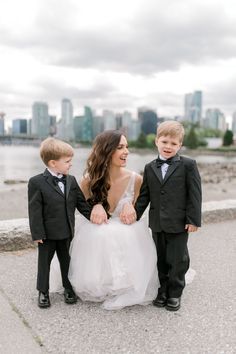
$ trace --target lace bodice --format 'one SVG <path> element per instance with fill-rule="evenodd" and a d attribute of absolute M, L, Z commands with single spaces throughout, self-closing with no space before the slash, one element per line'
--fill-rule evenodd
<path fill-rule="evenodd" d="M 111 212 L 112 217 L 116 217 L 119 216 L 119 215 L 122 210 L 124 204 L 128 202 L 133 202 L 134 198 L 134 193 L 135 179 L 136 173 L 134 172 L 132 172 L 131 176 L 125 191 L 122 196 L 117 205 L 112 214 Z"/>

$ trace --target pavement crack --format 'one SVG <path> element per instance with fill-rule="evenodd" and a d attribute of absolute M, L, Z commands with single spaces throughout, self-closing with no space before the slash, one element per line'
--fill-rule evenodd
<path fill-rule="evenodd" d="M 14 311 L 16 313 L 20 320 L 30 333 L 33 338 L 38 345 L 42 348 L 43 347 L 46 352 L 43 342 L 39 336 L 33 329 L 30 325 L 26 318 L 24 317 L 19 308 L 15 305 L 11 299 L 5 292 L 2 287 L 0 287 L 0 291 L 2 295 L 6 300 L 10 306 L 13 312 Z"/>

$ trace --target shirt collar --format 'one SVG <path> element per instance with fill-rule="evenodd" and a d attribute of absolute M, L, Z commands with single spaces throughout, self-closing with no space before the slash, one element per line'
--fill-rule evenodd
<path fill-rule="evenodd" d="M 56 177 L 60 178 L 64 175 L 60 174 L 56 174 L 56 173 L 52 171 L 47 167 L 47 169 L 52 176 L 56 176 Z"/>

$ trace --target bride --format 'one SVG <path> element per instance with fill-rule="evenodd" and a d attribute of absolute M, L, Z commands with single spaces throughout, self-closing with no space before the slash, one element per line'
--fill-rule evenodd
<path fill-rule="evenodd" d="M 75 292 L 84 301 L 101 302 L 104 309 L 113 310 L 137 304 L 148 304 L 156 297 L 159 285 L 157 271 L 157 259 L 155 245 L 147 226 L 147 222 L 145 218 L 130 225 L 123 224 L 120 220 L 120 216 L 123 206 L 128 203 L 134 203 L 138 196 L 143 177 L 125 168 L 129 151 L 126 138 L 120 131 L 110 130 L 99 134 L 96 138 L 90 155 L 87 161 L 87 167 L 80 186 L 88 202 L 92 205 L 102 204 L 107 216 L 107 221 L 101 225 L 97 225 L 90 222 L 81 215 L 77 219 L 75 230 L 75 235 L 72 241 L 70 251 L 71 258 L 69 272 L 69 278 Z M 55 262 L 52 271 L 52 278 L 50 282 L 55 288 Z"/>
<path fill-rule="evenodd" d="M 120 131 L 105 131 L 96 137 L 92 151 L 87 162 L 87 168 L 81 183 L 81 188 L 86 198 L 91 205 L 101 203 L 109 218 L 107 222 L 100 225 L 92 224 L 81 216 L 84 222 L 79 221 L 74 238 L 71 244 L 71 259 L 69 273 L 69 278 L 76 293 L 83 301 L 93 301 L 102 302 L 102 307 L 109 310 L 137 304 L 146 304 L 152 301 L 156 296 L 158 287 L 156 250 L 145 219 L 130 225 L 125 225 L 120 221 L 119 216 L 125 203 L 134 203 L 138 195 L 142 181 L 141 176 L 125 168 L 129 151 L 126 138 Z"/>

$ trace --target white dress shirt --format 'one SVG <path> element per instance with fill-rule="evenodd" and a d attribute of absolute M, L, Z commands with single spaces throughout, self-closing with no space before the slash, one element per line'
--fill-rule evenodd
<path fill-rule="evenodd" d="M 57 178 L 61 178 L 64 176 L 61 174 L 57 174 L 52 171 L 48 168 L 47 169 L 50 173 L 51 175 L 57 177 Z M 63 182 L 58 182 L 58 185 L 61 190 L 63 193 L 64 195 L 65 187 L 65 186 Z"/>
<path fill-rule="evenodd" d="M 169 165 L 166 163 L 165 163 L 161 166 L 162 178 L 164 179 L 168 169 Z M 159 157 L 161 160 L 165 160 L 167 159 L 163 158 L 160 154 Z"/>

